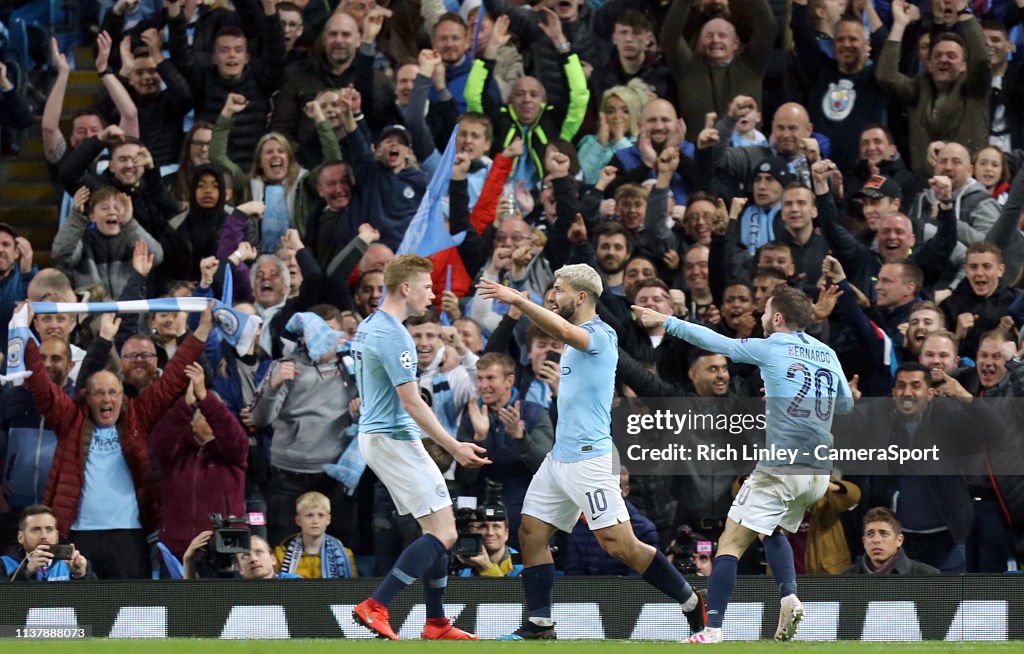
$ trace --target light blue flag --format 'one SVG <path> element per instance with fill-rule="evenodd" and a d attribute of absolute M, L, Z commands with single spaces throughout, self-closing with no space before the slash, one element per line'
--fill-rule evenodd
<path fill-rule="evenodd" d="M 447 195 L 447 190 L 451 179 L 456 150 L 456 138 L 458 131 L 457 125 L 451 135 L 440 162 L 432 178 L 422 199 L 417 212 L 406 231 L 402 241 L 397 250 L 396 254 L 416 254 L 425 257 L 461 244 L 465 237 L 465 232 L 452 236 L 446 226 L 442 210 L 442 201 Z"/>

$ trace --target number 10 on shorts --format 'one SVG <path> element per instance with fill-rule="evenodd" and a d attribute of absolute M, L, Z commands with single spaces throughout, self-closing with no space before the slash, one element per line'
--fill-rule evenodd
<path fill-rule="evenodd" d="M 598 489 L 592 492 L 586 492 L 586 496 L 588 500 L 591 515 L 593 520 L 601 516 L 597 514 L 603 514 L 608 508 L 607 500 L 604 489 Z"/>

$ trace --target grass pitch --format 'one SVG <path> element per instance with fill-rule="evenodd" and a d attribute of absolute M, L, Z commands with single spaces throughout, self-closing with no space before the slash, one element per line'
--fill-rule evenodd
<path fill-rule="evenodd" d="M 395 654 L 439 654 L 456 651 L 468 654 L 518 653 L 573 654 L 675 654 L 696 647 L 673 642 L 608 640 L 574 641 L 516 642 L 481 641 L 477 642 L 429 642 L 413 641 L 391 642 L 341 639 L 256 641 L 235 641 L 203 639 L 131 640 L 90 639 L 83 641 L 50 641 L 46 642 L 0 641 L 0 653 L 23 654 L 93 653 L 113 654 L 322 654 L 334 652 L 354 654 L 391 652 Z M 889 654 L 896 650 L 903 654 L 922 654 L 934 652 L 966 652 L 980 654 L 1000 654 L 1004 652 L 1024 652 L 1024 642 L 1003 642 L 997 643 L 929 641 L 925 642 L 869 643 L 854 641 L 777 643 L 769 641 L 731 642 L 710 646 L 710 654 Z"/>

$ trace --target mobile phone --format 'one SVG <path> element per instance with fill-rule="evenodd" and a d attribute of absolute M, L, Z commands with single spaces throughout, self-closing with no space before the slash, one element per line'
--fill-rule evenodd
<path fill-rule="evenodd" d="M 712 552 L 712 545 L 711 541 L 696 541 L 696 553 L 699 554 L 710 555 Z"/>
<path fill-rule="evenodd" d="M 545 357 L 545 361 L 548 361 L 556 363 L 560 363 L 561 353 L 557 351 L 549 351 Z"/>
<path fill-rule="evenodd" d="M 58 544 L 54 545 L 48 545 L 48 551 L 52 553 L 54 560 L 70 560 L 73 555 L 73 547 L 70 545 L 63 545 Z"/>

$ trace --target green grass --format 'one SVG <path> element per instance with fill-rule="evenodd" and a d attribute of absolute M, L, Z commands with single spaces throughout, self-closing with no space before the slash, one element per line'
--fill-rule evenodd
<path fill-rule="evenodd" d="M 510 643 L 487 641 L 472 643 L 423 642 L 417 641 L 392 642 L 333 639 L 273 641 L 222 641 L 179 639 L 157 640 L 114 640 L 94 639 L 80 642 L 28 642 L 0 641 L 0 653 L 23 654 L 77 653 L 132 654 L 322 654 L 326 652 L 364 653 L 393 652 L 397 654 L 431 654 L 458 651 L 475 654 L 544 652 L 548 654 L 610 654 L 624 650 L 641 654 L 677 654 L 687 646 L 672 642 L 630 641 L 573 641 Z M 983 654 L 994 654 L 1004 652 L 1024 652 L 1024 642 L 992 643 L 959 643 L 936 641 L 908 643 L 864 643 L 853 641 L 810 643 L 776 643 L 767 641 L 715 644 L 710 654 L 826 654 L 892 654 L 895 649 L 902 654 L 922 654 L 926 652 L 977 652 Z"/>

